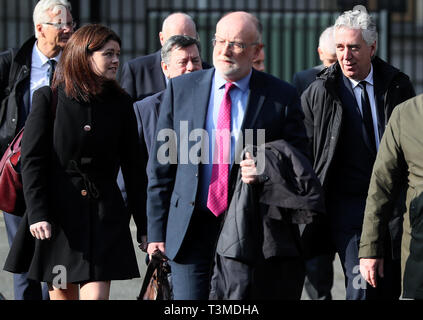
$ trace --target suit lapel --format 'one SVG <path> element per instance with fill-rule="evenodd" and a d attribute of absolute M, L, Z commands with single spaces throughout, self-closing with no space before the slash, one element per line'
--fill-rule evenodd
<path fill-rule="evenodd" d="M 381 138 L 384 132 L 385 128 L 385 124 L 386 118 L 385 120 L 384 99 L 384 93 L 386 89 L 384 85 L 385 81 L 378 76 L 378 73 L 374 72 L 373 71 L 374 83 L 374 90 L 376 107 L 377 111 L 378 121 L 378 127 L 379 137 Z"/>
<path fill-rule="evenodd" d="M 194 108 L 192 117 L 193 121 L 192 126 L 193 129 L 205 128 L 205 124 L 207 115 L 209 101 L 215 68 L 211 68 L 204 71 L 202 76 L 198 78 L 197 83 L 198 84 L 191 87 L 193 99 L 193 106 Z M 189 115 L 186 116 L 189 117 Z"/>

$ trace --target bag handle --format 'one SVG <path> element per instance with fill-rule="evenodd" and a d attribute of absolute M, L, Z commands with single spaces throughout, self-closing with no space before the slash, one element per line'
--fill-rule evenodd
<path fill-rule="evenodd" d="M 146 273 L 144 279 L 139 295 L 136 300 L 142 300 L 145 293 L 150 282 L 151 277 L 152 277 L 154 272 L 161 263 L 164 262 L 168 261 L 168 260 L 167 256 L 158 249 L 156 249 L 153 253 L 150 261 L 147 267 Z"/>

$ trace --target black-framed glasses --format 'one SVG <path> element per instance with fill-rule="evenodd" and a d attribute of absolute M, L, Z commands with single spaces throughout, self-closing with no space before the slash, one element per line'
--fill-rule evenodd
<path fill-rule="evenodd" d="M 212 43 L 214 47 L 223 47 L 226 45 L 233 51 L 239 53 L 244 51 L 247 47 L 257 45 L 260 43 L 256 42 L 249 44 L 241 43 L 243 42 L 230 41 L 219 38 L 215 36 L 212 40 Z"/>
<path fill-rule="evenodd" d="M 75 28 L 77 24 L 75 21 L 71 21 L 73 22 L 62 23 L 58 23 L 46 22 L 41 24 L 43 24 L 50 25 L 54 27 L 59 30 L 61 30 L 67 28 L 71 29 L 75 29 Z"/>

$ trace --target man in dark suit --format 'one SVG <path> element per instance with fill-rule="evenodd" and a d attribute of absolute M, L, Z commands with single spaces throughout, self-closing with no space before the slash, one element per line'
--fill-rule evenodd
<path fill-rule="evenodd" d="M 322 33 L 319 39 L 319 44 L 317 50 L 322 64 L 313 67 L 309 69 L 298 72 L 294 75 L 293 79 L 293 83 L 297 90 L 300 96 L 307 88 L 316 78 L 319 72 L 336 62 L 336 50 L 333 38 L 333 34 L 334 30 L 333 26 L 332 26 L 325 29 Z"/>
<path fill-rule="evenodd" d="M 388 120 L 395 106 L 415 95 L 413 87 L 408 76 L 375 56 L 378 35 L 374 21 L 363 6 L 357 6 L 351 11 L 347 11 L 336 19 L 334 37 L 338 61 L 322 73 L 306 90 L 300 98 L 305 115 L 305 123 L 310 142 L 310 148 L 313 159 L 314 169 L 320 180 L 324 190 L 331 234 L 334 246 L 339 255 L 344 272 L 346 288 L 346 298 L 350 300 L 391 299 L 398 299 L 401 290 L 399 256 L 399 248 L 402 226 L 401 215 L 391 217 L 389 233 L 383 235 L 388 239 L 385 260 L 384 278 L 379 280 L 377 289 L 367 285 L 359 272 L 358 251 L 363 221 L 364 210 L 372 171 L 378 147 Z"/>
<path fill-rule="evenodd" d="M 138 57 L 129 61 L 123 65 L 120 80 L 121 85 L 132 98 L 134 102 L 141 100 L 146 97 L 152 95 L 165 89 L 167 81 L 161 66 L 161 51 L 160 50 L 146 56 Z M 194 38 L 198 38 L 195 22 L 188 14 L 178 12 L 170 15 L 165 19 L 162 26 L 162 30 L 159 35 L 161 45 L 163 46 L 167 39 L 174 35 L 186 35 Z M 205 66 L 208 67 L 207 63 Z"/>
<path fill-rule="evenodd" d="M 9 92 L 8 96 L 4 97 L 2 105 L 8 111 L 4 113 L 4 118 L 0 119 L 2 124 L 0 128 L 0 147 L 3 152 L 14 137 L 24 125 L 31 109 L 33 92 L 42 86 L 49 85 L 53 75 L 54 67 L 58 62 L 62 50 L 73 33 L 75 25 L 70 12 L 71 6 L 67 0 L 56 0 L 52 1 L 40 0 L 34 9 L 34 21 L 35 37 L 31 37 L 12 57 L 9 52 L 0 53 L 0 84 L 8 87 L 8 89 L 0 87 L 0 92 Z M 14 274 L 14 288 L 16 300 L 25 300 L 48 299 L 48 293 L 46 289 L 42 294 L 40 283 L 32 280 L 28 280 L 26 274 Z M 10 246 L 17 231 L 21 217 L 4 212 L 5 224 Z"/>
<path fill-rule="evenodd" d="M 200 53 L 200 45 L 199 41 L 191 37 L 183 35 L 176 35 L 171 37 L 166 41 L 161 50 L 162 64 L 161 62 L 162 70 L 168 80 L 183 74 L 193 72 L 202 69 Z M 134 108 L 137 120 L 140 144 L 146 146 L 147 152 L 146 156 L 151 153 L 151 148 L 153 144 L 157 121 L 160 110 L 160 104 L 163 98 L 164 90 L 134 103 Z"/>
<path fill-rule="evenodd" d="M 302 234 L 303 245 L 305 250 L 306 268 L 306 277 L 304 285 L 305 292 L 311 300 L 332 300 L 331 289 L 333 285 L 333 262 L 335 255 L 330 245 L 324 245 L 324 238 L 326 238 L 327 232 L 324 227 L 327 224 L 323 221 L 326 217 L 320 216 L 310 224 L 304 227 Z M 304 91 L 316 78 L 321 71 L 336 62 L 336 50 L 333 36 L 334 28 L 332 26 L 325 29 L 320 36 L 317 51 L 322 64 L 306 70 L 301 71 L 295 74 L 293 78 L 293 83 L 300 96 Z M 316 236 L 322 241 L 318 246 L 316 242 Z"/>
<path fill-rule="evenodd" d="M 235 186 L 235 179 L 240 169 L 244 183 L 255 183 L 257 179 L 255 163 L 250 156 L 245 160 L 240 159 L 246 129 L 251 129 L 259 139 L 261 128 L 265 130 L 264 142 L 283 138 L 297 148 L 305 152 L 307 142 L 302 121 L 303 117 L 296 91 L 291 85 L 270 75 L 254 70 L 252 66 L 261 49 L 261 25 L 255 17 L 245 12 L 233 12 L 224 16 L 217 24 L 214 42 L 213 60 L 215 68 L 187 74 L 171 79 L 165 92 L 158 121 L 155 141 L 150 158 L 147 208 L 148 222 L 148 253 L 152 254 L 157 249 L 164 251 L 171 261 L 173 290 L 175 299 L 207 299 L 209 292 L 209 279 L 219 228 Z"/>

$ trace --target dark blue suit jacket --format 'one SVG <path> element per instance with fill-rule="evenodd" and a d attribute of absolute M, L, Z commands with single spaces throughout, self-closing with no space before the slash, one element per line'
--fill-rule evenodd
<path fill-rule="evenodd" d="M 120 83 L 123 89 L 125 89 L 132 98 L 134 102 L 164 90 L 166 89 L 166 81 L 161 66 L 161 52 L 160 50 L 152 54 L 146 56 L 138 57 L 129 61 L 123 65 L 120 79 Z M 203 69 L 207 69 L 211 67 L 210 65 L 203 61 L 202 65 Z"/>
<path fill-rule="evenodd" d="M 165 91 L 161 91 L 140 101 L 134 102 L 134 109 L 137 120 L 139 139 L 141 145 L 145 144 L 148 154 L 150 154 L 153 144 L 155 137 L 155 132 L 158 118 L 160 110 L 160 104 L 163 98 L 164 92 Z"/>
<path fill-rule="evenodd" d="M 160 50 L 152 54 L 146 56 L 138 57 L 129 61 L 123 65 L 120 80 L 121 85 L 132 98 L 134 102 L 144 99 L 146 97 L 154 94 L 165 89 L 166 85 L 165 77 L 161 67 L 161 55 Z"/>
<path fill-rule="evenodd" d="M 295 74 L 293 78 L 293 84 L 296 88 L 299 95 L 301 95 L 316 78 L 317 75 L 325 68 L 323 64 L 321 65 L 315 66 L 309 69 L 300 71 Z"/>
<path fill-rule="evenodd" d="M 149 178 L 147 208 L 148 218 L 148 242 L 166 242 L 166 254 L 170 259 L 174 259 L 180 248 L 189 226 L 192 214 L 196 206 L 197 193 L 200 185 L 200 164 L 195 164 L 189 161 L 186 165 L 180 161 L 185 155 L 180 152 L 181 141 L 188 144 L 189 151 L 198 141 L 187 141 L 187 136 L 181 136 L 181 123 L 188 126 L 188 134 L 194 129 L 204 129 L 213 77 L 215 68 L 184 75 L 171 79 L 164 94 L 157 126 L 156 135 L 163 129 L 173 129 L 176 134 L 178 164 L 160 164 L 155 155 L 167 141 L 155 141 L 150 158 L 150 162 L 148 172 Z M 248 104 L 241 129 L 266 129 L 265 142 L 284 139 L 300 150 L 306 152 L 307 141 L 299 98 L 293 86 L 268 74 L 253 70 L 250 82 L 250 92 Z M 230 172 L 229 201 L 235 186 L 236 176 L 240 165 L 234 164 Z M 239 159 L 243 146 L 237 144 L 235 152 L 235 159 Z"/>

